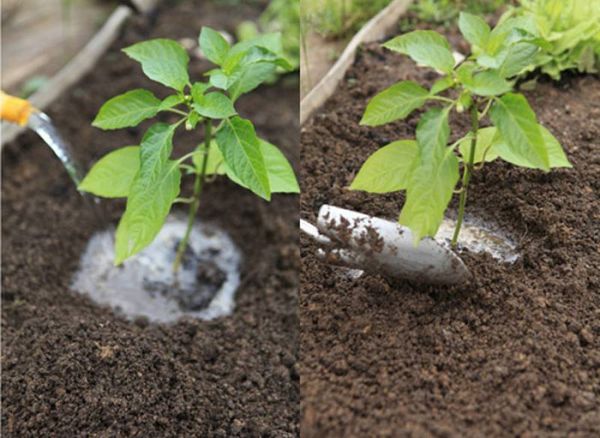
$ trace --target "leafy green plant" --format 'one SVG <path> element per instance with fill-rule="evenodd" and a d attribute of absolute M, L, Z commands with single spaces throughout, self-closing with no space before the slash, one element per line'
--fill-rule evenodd
<path fill-rule="evenodd" d="M 326 37 L 335 38 L 343 36 L 358 29 L 373 16 L 379 12 L 389 4 L 391 0 L 302 0 L 302 22 L 311 28 L 310 29 Z"/>
<path fill-rule="evenodd" d="M 176 91 L 162 100 L 147 90 L 137 89 L 112 98 L 103 105 L 93 123 L 97 127 L 107 130 L 131 127 L 162 112 L 176 113 L 181 118 L 173 124 L 155 123 L 146 131 L 139 146 L 128 146 L 111 152 L 95 164 L 80 185 L 79 189 L 105 198 L 127 198 L 127 205 L 116 232 L 115 252 L 117 265 L 140 251 L 152 242 L 162 227 L 173 203 L 185 203 L 190 205 L 187 231 L 179 244 L 174 270 L 178 270 L 199 206 L 203 186 L 210 175 L 225 175 L 234 182 L 268 201 L 273 193 L 299 193 L 299 188 L 291 166 L 278 148 L 257 136 L 252 122 L 239 116 L 235 108 L 236 100 L 243 94 L 255 89 L 279 67 L 291 68 L 282 55 L 280 34 L 267 34 L 232 46 L 216 31 L 204 26 L 199 37 L 199 43 L 206 57 L 218 67 L 207 72 L 208 81 L 191 82 L 188 73 L 189 54 L 176 42 L 166 39 L 157 39 L 138 43 L 123 50 L 129 57 L 139 62 L 146 76 Z M 188 130 L 194 130 L 199 124 L 204 126 L 204 141 L 198 147 L 178 158 L 172 158 L 174 134 L 182 124 Z M 195 178 L 193 193 L 190 197 L 180 197 L 180 184 L 183 175 L 191 175 Z"/>
<path fill-rule="evenodd" d="M 351 189 L 379 193 L 406 191 L 406 199 L 399 218 L 401 224 L 411 229 L 417 242 L 425 236 L 435 236 L 460 178 L 459 172 L 462 161 L 462 173 L 457 223 L 452 241 L 453 247 L 457 244 L 466 206 L 468 188 L 473 172 L 485 163 L 499 158 L 518 166 L 546 171 L 556 167 L 571 167 L 560 144 L 546 128 L 539 124 L 534 112 L 523 95 L 512 92 L 515 77 L 525 68 L 538 47 L 524 40 L 517 18 L 510 19 L 492 30 L 484 20 L 472 14 L 462 13 L 459 20 L 459 28 L 472 47 L 472 54 L 456 66 L 449 42 L 441 35 L 432 31 L 420 30 L 399 36 L 383 44 L 386 48 L 407 55 L 419 64 L 436 69 L 444 75 L 428 90 L 413 81 L 401 81 L 375 96 L 368 105 L 360 124 L 370 126 L 377 126 L 403 119 L 428 102 L 438 102 L 443 106 L 428 109 L 421 118 L 416 130 L 416 139 L 401 140 L 382 147 L 368 158 L 351 184 Z M 449 146 L 450 131 L 449 118 L 453 110 L 458 113 L 469 112 L 471 130 L 463 137 Z M 483 122 L 488 114 L 493 126 L 483 127 Z M 454 99 L 440 94 L 453 89 Z"/>
<path fill-rule="evenodd" d="M 505 4 L 510 2 L 510 0 L 417 0 L 410 6 L 410 10 L 414 13 L 419 21 L 423 21 L 429 23 L 443 24 L 455 19 L 461 11 L 476 14 L 486 14 L 494 12 Z M 402 27 L 406 27 L 409 23 L 405 22 Z"/>
<path fill-rule="evenodd" d="M 524 30 L 529 31 L 541 50 L 533 59 L 526 71 L 532 71 L 538 69 L 556 80 L 560 79 L 562 72 L 566 70 L 576 70 L 580 72 L 593 73 L 597 72 L 600 65 L 600 2 L 587 0 L 520 0 L 520 5 L 506 12 L 500 22 L 513 17 L 519 17 L 522 21 Z"/>
<path fill-rule="evenodd" d="M 300 0 L 271 0 L 268 6 L 259 17 L 258 24 L 253 21 L 244 21 L 239 24 L 236 29 L 236 34 L 239 41 L 243 41 L 255 38 L 262 32 L 268 33 L 279 32 L 282 34 L 282 40 L 283 54 L 285 58 L 290 64 L 294 71 L 298 70 L 300 62 Z"/>

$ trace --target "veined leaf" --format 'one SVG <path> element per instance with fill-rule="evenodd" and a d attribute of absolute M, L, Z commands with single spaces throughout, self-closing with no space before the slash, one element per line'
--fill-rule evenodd
<path fill-rule="evenodd" d="M 264 140 L 259 139 L 261 151 L 262 152 L 267 170 L 270 187 L 272 193 L 300 193 L 300 189 L 295 174 L 291 165 L 283 153 L 274 145 Z"/>
<path fill-rule="evenodd" d="M 230 99 L 225 95 L 219 92 L 212 92 L 202 96 L 197 100 L 195 99 L 193 106 L 196 112 L 202 116 L 214 119 L 223 119 L 235 115 L 236 112 Z"/>
<path fill-rule="evenodd" d="M 482 96 L 494 96 L 501 95 L 512 90 L 512 85 L 502 77 L 495 70 L 488 70 L 483 72 L 475 74 L 471 80 L 463 83 L 465 87 L 473 93 Z"/>
<path fill-rule="evenodd" d="M 459 18 L 459 29 L 467 41 L 472 45 L 481 48 L 486 47 L 490 34 L 491 30 L 488 24 L 481 18 L 475 15 L 469 13 L 461 12 Z"/>
<path fill-rule="evenodd" d="M 280 59 L 284 59 L 283 53 L 284 53 L 283 49 L 281 33 L 276 32 L 270 33 L 262 34 L 248 40 L 237 43 L 232 49 L 229 55 L 231 56 L 235 56 L 249 52 L 253 48 L 263 48 L 275 55 Z"/>
<path fill-rule="evenodd" d="M 159 111 L 163 111 L 166 110 L 183 103 L 184 101 L 183 97 L 179 95 L 171 95 L 161 101 L 159 108 Z"/>
<path fill-rule="evenodd" d="M 549 163 L 549 168 L 573 168 L 567 157 L 562 147 L 556 138 L 546 128 L 541 125 L 539 125 L 548 155 Z M 538 168 L 538 166 L 532 164 L 524 157 L 514 152 L 501 137 L 498 137 L 492 148 L 492 152 L 505 161 L 518 166 L 528 168 Z"/>
<path fill-rule="evenodd" d="M 443 219 L 445 211 L 452 197 L 454 189 L 459 178 L 459 171 L 458 160 L 450 148 L 446 148 L 445 153 L 426 156 L 421 156 L 415 169 L 412 173 L 410 182 L 406 194 L 406 201 L 402 209 L 399 220 L 400 224 L 410 228 L 414 236 L 416 245 L 424 236 L 435 236 Z"/>
<path fill-rule="evenodd" d="M 92 123 L 93 126 L 106 130 L 116 129 L 138 125 L 141 121 L 155 116 L 158 112 L 161 106 L 161 101 L 154 96 L 151 92 L 143 89 L 136 89 L 114 97 L 104 103 L 95 119 Z"/>
<path fill-rule="evenodd" d="M 530 163 L 537 168 L 547 171 L 549 170 L 549 159 L 544 140 L 535 115 L 524 96 L 519 94 L 508 93 L 494 103 L 490 111 L 490 116 L 494 124 L 498 129 L 502 138 L 512 153 L 520 157 Z"/>
<path fill-rule="evenodd" d="M 84 179 L 79 185 L 78 190 L 94 194 L 94 195 L 109 198 L 113 198 L 128 197 L 131 185 L 140 167 L 140 148 L 137 146 L 127 146 L 111 152 L 103 157 L 93 166 Z"/>
<path fill-rule="evenodd" d="M 362 166 L 359 172 L 354 179 L 350 187 L 351 190 L 361 190 L 373 193 L 387 193 L 404 190 L 408 187 L 412 171 L 415 165 L 415 160 L 418 155 L 418 145 L 416 141 L 410 140 L 404 140 L 402 141 L 397 141 L 382 147 L 372 154 Z"/>
<path fill-rule="evenodd" d="M 422 117 L 417 127 L 416 134 L 417 139 L 421 152 L 421 157 L 432 155 L 444 155 L 450 132 L 448 118 L 449 108 L 442 109 L 440 108 L 433 108 L 425 113 Z"/>
<path fill-rule="evenodd" d="M 454 79 L 453 77 L 448 75 L 443 77 L 435 82 L 432 87 L 430 91 L 431 96 L 432 95 L 436 95 L 454 86 Z"/>
<path fill-rule="evenodd" d="M 388 88 L 375 96 L 369 103 L 360 124 L 362 125 L 377 126 L 407 117 L 412 111 L 422 106 L 426 101 L 429 96 L 429 92 L 425 89 L 414 82 L 410 81 L 403 81 Z"/>
<path fill-rule="evenodd" d="M 228 167 L 237 178 L 246 187 L 259 196 L 269 201 L 271 192 L 267 171 L 261 149 L 259 140 L 251 122 L 237 116 L 230 119 L 225 119 L 223 127 L 217 131 L 216 136 L 217 143 L 225 161 Z"/>
<path fill-rule="evenodd" d="M 192 100 L 197 103 L 201 101 L 203 97 L 205 92 L 211 87 L 208 83 L 196 82 L 192 85 L 191 90 L 191 92 Z"/>
<path fill-rule="evenodd" d="M 220 33 L 208 27 L 202 27 L 199 39 L 199 44 L 204 56 L 212 62 L 218 65 L 222 64 L 227 56 L 230 49 L 230 45 Z"/>
<path fill-rule="evenodd" d="M 267 170 L 271 193 L 299 193 L 300 189 L 291 165 L 280 150 L 275 146 L 265 140 L 259 139 L 261 150 Z M 245 188 L 249 188 L 240 181 L 224 162 L 223 157 L 215 142 L 211 147 L 209 155 L 209 160 L 207 164 L 207 174 L 227 174 L 228 178 L 237 184 Z M 200 168 L 201 164 L 202 154 L 192 156 L 197 168 Z"/>
<path fill-rule="evenodd" d="M 206 175 L 214 175 L 212 174 L 223 175 L 226 173 L 226 166 L 224 162 L 223 157 L 219 149 L 217 142 L 213 140 L 209 149 L 208 160 L 206 167 Z M 205 148 L 203 143 L 197 147 L 196 152 L 192 157 L 192 160 L 197 171 L 200 172 L 202 168 L 205 155 Z"/>
<path fill-rule="evenodd" d="M 475 149 L 474 162 L 475 164 L 480 163 L 483 161 L 490 162 L 498 158 L 498 155 L 493 148 L 494 145 L 500 142 L 500 139 L 497 132 L 497 128 L 493 127 L 478 129 L 477 140 Z M 472 140 L 468 136 L 459 142 L 459 150 L 465 163 L 469 160 Z"/>
<path fill-rule="evenodd" d="M 181 174 L 177 162 L 169 160 L 172 149 L 172 140 L 175 128 L 166 124 L 158 123 L 152 126 L 145 135 L 140 146 L 140 168 L 130 188 L 126 209 L 117 228 L 115 248 L 116 257 L 115 264 L 118 265 L 150 244 L 163 226 L 172 204 L 179 194 Z"/>
<path fill-rule="evenodd" d="M 419 64 L 434 68 L 445 73 L 451 73 L 453 69 L 455 62 L 450 46 L 446 38 L 434 31 L 418 30 L 394 38 L 384 44 L 384 47 L 408 55 Z"/>
<path fill-rule="evenodd" d="M 253 90 L 272 76 L 275 73 L 277 65 L 269 62 L 255 62 L 257 63 L 244 64 L 240 65 L 232 74 L 228 81 L 227 90 L 234 102 L 239 96 Z"/>
<path fill-rule="evenodd" d="M 419 152 L 416 165 L 411 175 L 407 189 L 406 200 L 400 215 L 399 222 L 410 228 L 415 237 L 415 243 L 427 236 L 434 236 L 440 225 L 459 176 L 458 167 L 458 160 L 451 149 L 446 147 L 450 132 L 448 120 L 448 108 L 443 109 L 435 108 L 424 114 L 417 128 L 417 139 L 419 147 Z"/>
<path fill-rule="evenodd" d="M 175 41 L 167 39 L 156 39 L 138 43 L 124 49 L 123 50 L 129 57 L 141 63 L 143 71 L 147 77 L 162 84 L 181 92 L 189 82 L 189 78 L 187 70 L 189 61 L 189 57 L 186 51 L 180 44 Z"/>
<path fill-rule="evenodd" d="M 527 42 L 519 42 L 510 46 L 502 63 L 499 69 L 500 76 L 508 78 L 513 77 L 519 74 L 528 67 L 534 64 L 534 59 L 540 50 L 538 46 Z"/>

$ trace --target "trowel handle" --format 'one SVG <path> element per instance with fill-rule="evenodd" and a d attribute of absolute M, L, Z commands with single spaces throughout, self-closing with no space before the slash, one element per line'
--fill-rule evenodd
<path fill-rule="evenodd" d="M 36 109 L 27 100 L 12 96 L 0 91 L 0 119 L 23 126 L 27 124 L 30 115 Z"/>

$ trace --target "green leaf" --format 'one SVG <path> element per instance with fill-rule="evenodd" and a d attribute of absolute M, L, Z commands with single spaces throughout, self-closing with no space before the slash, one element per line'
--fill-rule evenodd
<path fill-rule="evenodd" d="M 512 85 L 502 77 L 495 70 L 488 70 L 474 75 L 472 80 L 464 83 L 465 87 L 473 93 L 482 96 L 495 96 L 504 94 L 512 90 Z"/>
<path fill-rule="evenodd" d="M 223 119 L 235 115 L 236 112 L 230 99 L 225 95 L 219 92 L 212 92 L 202 96 L 197 100 L 195 99 L 193 106 L 196 112 L 202 116 L 214 119 Z"/>
<path fill-rule="evenodd" d="M 458 81 L 462 84 L 472 83 L 474 74 L 477 68 L 475 64 L 471 62 L 465 62 L 459 66 L 456 70 L 456 74 Z"/>
<path fill-rule="evenodd" d="M 135 44 L 123 50 L 129 57 L 141 63 L 143 71 L 147 77 L 162 84 L 181 92 L 189 82 L 189 78 L 187 70 L 189 61 L 189 57 L 186 51 L 180 44 L 175 41 L 167 39 L 155 39 Z"/>
<path fill-rule="evenodd" d="M 257 62 L 259 63 L 243 64 L 236 68 L 228 80 L 227 90 L 234 102 L 241 95 L 253 90 L 261 84 L 272 77 L 276 70 L 276 65 L 269 62 Z"/>
<path fill-rule="evenodd" d="M 469 13 L 461 12 L 459 18 L 459 29 L 467 41 L 472 45 L 481 48 L 486 47 L 490 34 L 491 30 L 488 24 L 481 18 L 475 15 Z"/>
<path fill-rule="evenodd" d="M 300 189 L 291 165 L 280 150 L 275 146 L 265 140 L 259 139 L 261 150 L 267 170 L 271 193 L 299 193 Z M 221 175 L 225 174 L 235 183 L 245 188 L 249 188 L 240 181 L 224 162 L 223 157 L 216 143 L 211 143 L 211 147 L 207 167 L 207 174 L 217 174 Z M 200 169 L 202 157 L 202 154 L 194 154 L 193 159 L 196 167 Z"/>
<path fill-rule="evenodd" d="M 493 148 L 494 145 L 500 142 L 500 139 L 497 132 L 497 128 L 493 127 L 486 127 L 478 130 L 477 140 L 475 149 L 474 164 L 480 163 L 483 161 L 490 162 L 498 158 L 498 155 Z M 469 161 L 472 139 L 468 136 L 460 141 L 459 146 L 459 150 L 462 156 L 464 162 Z"/>
<path fill-rule="evenodd" d="M 140 167 L 140 148 L 137 146 L 127 146 L 111 152 L 100 159 L 91 169 L 83 180 L 78 186 L 78 190 L 94 194 L 94 195 L 109 198 L 113 198 L 128 197 L 131 185 Z"/>
<path fill-rule="evenodd" d="M 220 33 L 208 27 L 202 27 L 199 39 L 199 44 L 204 56 L 212 62 L 220 66 L 224 61 L 230 49 L 230 45 Z"/>
<path fill-rule="evenodd" d="M 437 107 L 426 112 L 422 117 L 417 127 L 416 136 L 421 150 L 427 156 L 434 154 L 443 154 L 448 141 L 450 131 L 448 119 L 449 108 L 441 109 Z"/>
<path fill-rule="evenodd" d="M 225 162 L 234 175 L 249 189 L 259 196 L 269 201 L 271 192 L 267 171 L 262 153 L 260 147 L 260 143 L 253 126 L 251 122 L 236 116 L 230 119 L 225 119 L 222 128 L 217 131 L 216 136 L 217 143 L 222 154 Z"/>
<path fill-rule="evenodd" d="M 184 102 L 184 98 L 182 96 L 178 95 L 171 95 L 164 99 L 163 99 L 159 107 L 159 111 L 163 111 L 174 107 Z"/>
<path fill-rule="evenodd" d="M 195 129 L 197 125 L 201 118 L 201 117 L 197 112 L 193 111 L 189 113 L 188 118 L 185 125 L 186 129 L 187 130 L 191 130 Z"/>
<path fill-rule="evenodd" d="M 539 125 L 548 155 L 550 168 L 572 168 L 571 164 L 568 160 L 562 147 L 558 141 L 546 128 L 541 125 Z M 503 139 L 499 137 L 497 142 L 494 143 L 492 150 L 493 153 L 498 155 L 501 159 L 517 166 L 528 168 L 539 168 L 532 164 L 525 158 L 517 153 L 515 153 L 513 149 L 509 148 L 507 144 Z"/>
<path fill-rule="evenodd" d="M 499 69 L 499 74 L 503 77 L 509 78 L 517 75 L 530 66 L 534 64 L 534 59 L 540 49 L 535 45 L 523 42 L 519 42 L 511 45 Z"/>
<path fill-rule="evenodd" d="M 535 115 L 524 96 L 520 94 L 509 93 L 504 96 L 495 102 L 490 111 L 490 116 L 494 124 L 498 129 L 502 138 L 512 153 L 533 165 L 534 167 L 547 171 L 549 170 L 549 159 L 544 140 Z"/>
<path fill-rule="evenodd" d="M 412 111 L 422 106 L 426 101 L 429 96 L 429 92 L 425 89 L 414 82 L 410 81 L 403 81 L 388 88 L 375 96 L 369 103 L 360 124 L 370 126 L 377 126 L 407 117 Z"/>
<path fill-rule="evenodd" d="M 192 85 L 191 89 L 191 93 L 192 99 L 195 102 L 199 102 L 201 101 L 203 97 L 205 92 L 210 88 L 210 84 L 200 82 L 196 82 Z"/>
<path fill-rule="evenodd" d="M 166 124 L 158 123 L 151 126 L 143 138 L 140 148 L 140 168 L 130 188 L 126 209 L 117 228 L 115 248 L 116 256 L 115 264 L 119 265 L 125 260 L 140 251 L 152 242 L 162 227 L 170 210 L 172 204 L 179 194 L 181 174 L 177 162 L 169 160 L 172 149 L 172 140 L 175 128 Z"/>
<path fill-rule="evenodd" d="M 449 108 L 441 109 L 435 108 L 424 114 L 417 128 L 417 139 L 419 146 L 419 154 L 407 188 L 406 201 L 401 212 L 399 220 L 401 224 L 410 228 L 414 235 L 416 243 L 426 236 L 435 236 L 443 218 L 446 209 L 452 197 L 453 191 L 459 177 L 458 166 L 458 160 L 451 148 L 446 147 L 450 131 L 448 120 Z"/>
<path fill-rule="evenodd" d="M 228 78 L 226 74 L 220 69 L 215 69 L 208 72 L 210 85 L 214 87 L 219 89 L 226 90 L 228 85 Z"/>
<path fill-rule="evenodd" d="M 435 82 L 432 87 L 430 91 L 431 96 L 432 95 L 436 95 L 454 86 L 455 85 L 453 76 L 445 76 Z"/>
<path fill-rule="evenodd" d="M 407 189 L 418 152 L 418 145 L 416 141 L 410 140 L 404 140 L 402 141 L 397 141 L 382 147 L 372 154 L 362 166 L 359 172 L 354 179 L 350 187 L 351 190 L 361 190 L 373 193 L 388 193 Z"/>
<path fill-rule="evenodd" d="M 458 159 L 448 147 L 445 153 L 421 157 L 415 169 L 412 173 L 410 182 L 406 194 L 406 201 L 402 209 L 399 220 L 401 224 L 411 229 L 416 244 L 425 236 L 435 236 L 443 219 L 445 211 L 452 197 L 454 189 L 459 178 L 459 172 Z"/>
<path fill-rule="evenodd" d="M 270 187 L 272 193 L 300 193 L 300 189 L 295 174 L 291 165 L 282 152 L 274 145 L 264 140 L 259 139 L 261 151 L 263 155 L 265 164 L 267 170 Z"/>
<path fill-rule="evenodd" d="M 449 74 L 452 72 L 455 62 L 449 43 L 443 36 L 434 31 L 418 30 L 394 38 L 384 44 L 384 47 L 408 55 L 419 64 L 424 65 Z"/>
<path fill-rule="evenodd" d="M 223 157 L 219 149 L 217 142 L 213 140 L 209 149 L 208 160 L 206 167 L 206 175 L 214 175 L 212 174 L 223 175 L 226 173 L 226 166 L 224 162 Z M 205 147 L 203 143 L 197 147 L 196 152 L 192 157 L 192 160 L 198 172 L 200 172 L 203 165 Z"/>
<path fill-rule="evenodd" d="M 134 126 L 138 125 L 141 121 L 155 116 L 158 112 L 162 102 L 154 96 L 151 92 L 143 89 L 136 89 L 114 97 L 104 103 L 95 119 L 92 123 L 92 125 L 101 129 L 108 130 Z"/>

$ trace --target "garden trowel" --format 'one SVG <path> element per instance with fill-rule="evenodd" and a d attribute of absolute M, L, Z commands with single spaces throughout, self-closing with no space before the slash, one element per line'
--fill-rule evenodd
<path fill-rule="evenodd" d="M 300 224 L 301 230 L 315 241 L 320 246 L 317 257 L 331 264 L 361 270 L 374 274 L 380 274 L 395 279 L 404 279 L 424 283 L 450 285 L 466 283 L 470 277 L 470 272 L 460 258 L 447 246 L 430 237 L 424 238 L 415 246 L 412 231 L 398 223 L 329 205 L 323 205 L 319 211 L 316 227 L 301 219 Z"/>

